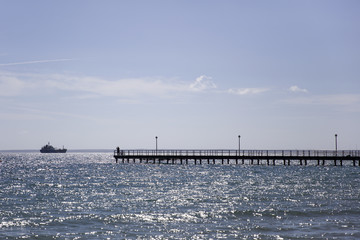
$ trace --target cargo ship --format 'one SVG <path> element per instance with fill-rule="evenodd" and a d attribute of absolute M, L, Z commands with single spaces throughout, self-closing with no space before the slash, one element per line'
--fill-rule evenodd
<path fill-rule="evenodd" d="M 51 146 L 49 142 L 47 145 L 43 146 L 40 150 L 41 153 L 66 153 L 67 149 L 66 149 L 63 147 L 62 149 L 58 149 L 54 148 L 52 145 Z"/>

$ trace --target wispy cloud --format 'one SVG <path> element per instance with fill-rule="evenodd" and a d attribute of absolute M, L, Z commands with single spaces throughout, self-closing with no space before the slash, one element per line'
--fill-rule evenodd
<path fill-rule="evenodd" d="M 297 92 L 308 93 L 308 90 L 307 89 L 299 88 L 298 86 L 294 85 L 295 86 L 291 86 L 289 89 L 289 91 L 293 92 Z"/>
<path fill-rule="evenodd" d="M 49 74 L 45 75 L 39 74 L 20 74 L 4 72 L 0 72 L 0 96 L 14 96 L 24 94 L 41 94 L 52 93 L 55 91 L 62 91 L 71 92 L 81 97 L 90 98 L 103 96 L 125 98 L 140 96 L 153 96 L 162 97 L 173 96 L 174 93 L 201 92 L 212 89 L 217 87 L 211 80 L 211 78 L 203 75 L 197 78 L 192 83 L 163 78 L 131 78 L 114 80 L 110 80 L 96 77 L 64 75 L 60 74 Z"/>
<path fill-rule="evenodd" d="M 39 60 L 29 61 L 19 62 L 7 63 L 3 63 L 1 64 L 0 62 L 0 66 L 11 66 L 20 65 L 35 64 L 42 63 L 59 62 L 67 61 L 71 61 L 74 59 L 49 59 L 47 60 Z"/>
<path fill-rule="evenodd" d="M 214 89 L 217 88 L 217 87 L 213 81 L 212 82 L 212 78 L 205 75 L 203 75 L 197 78 L 196 78 L 195 82 L 191 83 L 190 86 L 189 85 L 191 91 L 195 91 L 198 92 L 210 89 Z"/>
<path fill-rule="evenodd" d="M 26 88 L 26 83 L 13 76 L 1 76 L 0 74 L 0 96 L 7 96 L 5 97 L 12 96 L 20 95 L 24 88 Z"/>
<path fill-rule="evenodd" d="M 156 78 L 131 78 L 115 80 L 110 80 L 92 77 L 78 77 L 58 75 L 46 81 L 46 85 L 52 88 L 67 91 L 88 93 L 99 96 L 122 97 L 151 96 L 155 96 L 159 97 L 170 96 L 172 93 L 189 91 L 188 84 L 170 79 Z"/>
<path fill-rule="evenodd" d="M 61 91 L 68 92 L 67 97 L 72 98 L 85 99 L 103 97 L 116 97 L 119 99 L 127 99 L 127 101 L 132 101 L 132 99 L 140 99 L 143 97 L 151 96 L 156 98 L 180 96 L 183 94 L 196 94 L 210 91 L 218 88 L 210 76 L 202 75 L 198 77 L 192 82 L 186 81 L 180 81 L 176 79 L 156 77 L 116 79 L 111 80 L 97 77 L 67 75 L 63 74 L 31 74 L 4 72 L 0 72 L 0 96 L 8 96 L 35 95 L 39 96 Z M 270 90 L 267 88 L 232 88 L 224 91 L 220 89 L 218 92 L 223 93 L 227 93 L 239 95 L 250 95 L 259 94 Z"/>
<path fill-rule="evenodd" d="M 233 88 L 228 90 L 228 93 L 240 95 L 250 95 L 262 93 L 270 90 L 267 88 L 235 88 L 237 89 Z"/>
<path fill-rule="evenodd" d="M 312 96 L 290 99 L 286 100 L 287 103 L 296 104 L 318 105 L 337 105 L 342 106 L 347 105 L 360 104 L 360 95 L 358 94 L 334 94 L 330 95 L 320 95 Z"/>
<path fill-rule="evenodd" d="M 0 113 L 0 120 L 19 120 L 19 119 L 28 121 L 37 120 L 51 120 L 52 118 L 47 115 L 49 114 L 35 114 L 24 112 L 20 113 Z"/>
<path fill-rule="evenodd" d="M 71 118 L 75 118 L 89 120 L 96 120 L 102 118 L 98 116 L 94 117 L 87 115 L 85 115 L 74 113 L 59 111 L 57 109 L 53 110 L 44 110 L 35 107 L 30 104 L 23 103 L 23 104 L 12 106 L 8 106 L 7 108 L 8 112 L 0 113 L 0 119 L 7 120 L 20 120 L 18 119 L 25 120 L 54 120 L 59 118 L 60 117 Z"/>
<path fill-rule="evenodd" d="M 339 110 L 349 112 L 360 112 L 360 94 L 332 94 L 328 95 L 317 95 L 287 99 L 281 102 L 293 105 L 317 106 L 324 107 L 329 107 L 334 110 L 336 109 Z"/>

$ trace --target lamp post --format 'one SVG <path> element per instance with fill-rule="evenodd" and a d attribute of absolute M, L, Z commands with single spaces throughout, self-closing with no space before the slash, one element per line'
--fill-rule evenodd
<path fill-rule="evenodd" d="M 156 141 L 156 156 L 157 154 L 158 146 L 158 142 L 157 141 L 158 137 L 157 136 L 155 137 Z"/>
<path fill-rule="evenodd" d="M 239 156 L 240 154 L 240 140 L 241 136 L 239 134 L 238 137 L 238 146 Z"/>
<path fill-rule="evenodd" d="M 335 134 L 335 153 L 337 157 L 337 147 L 338 149 L 337 144 L 337 136 L 339 135 Z"/>

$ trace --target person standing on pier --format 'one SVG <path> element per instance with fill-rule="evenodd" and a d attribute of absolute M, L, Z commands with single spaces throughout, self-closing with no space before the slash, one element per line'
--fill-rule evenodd
<path fill-rule="evenodd" d="M 116 148 L 117 152 L 117 155 L 120 155 L 120 148 L 118 147 Z"/>

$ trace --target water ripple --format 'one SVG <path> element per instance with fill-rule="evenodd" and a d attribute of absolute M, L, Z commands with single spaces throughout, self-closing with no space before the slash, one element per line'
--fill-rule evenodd
<path fill-rule="evenodd" d="M 2 154 L 0 166 L 0 239 L 75 239 L 79 238 L 94 239 L 116 238 L 139 239 L 248 238 L 252 239 L 325 238 L 355 239 L 360 238 L 359 206 L 360 194 L 360 167 L 278 166 L 209 165 L 123 164 L 115 164 L 110 154 L 103 153 L 49 154 Z"/>

